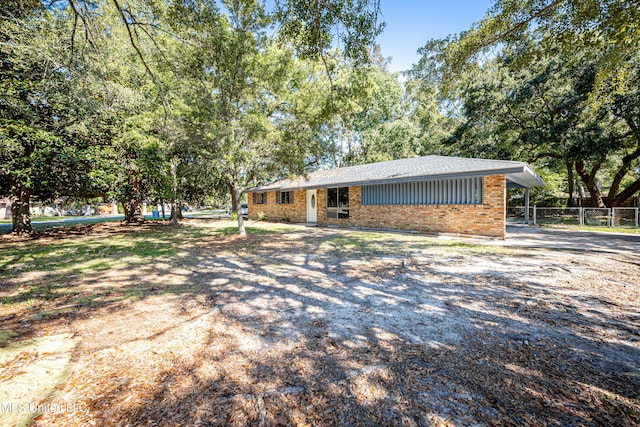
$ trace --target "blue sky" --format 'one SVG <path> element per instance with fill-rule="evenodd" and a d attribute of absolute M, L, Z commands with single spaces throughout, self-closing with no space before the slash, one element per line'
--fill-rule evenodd
<path fill-rule="evenodd" d="M 418 61 L 419 57 L 416 51 L 430 39 L 443 37 L 469 28 L 471 24 L 480 20 L 492 4 L 493 0 L 381 0 L 382 15 L 381 20 L 387 23 L 383 33 L 378 38 L 378 42 L 381 46 L 382 54 L 386 57 L 393 57 L 390 67 L 390 71 L 405 71 Z"/>

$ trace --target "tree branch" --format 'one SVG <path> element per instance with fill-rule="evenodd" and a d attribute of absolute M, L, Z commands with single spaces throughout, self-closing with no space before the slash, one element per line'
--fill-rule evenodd
<path fill-rule="evenodd" d="M 500 41 L 518 31 L 524 27 L 528 25 L 534 20 L 546 14 L 558 6 L 566 0 L 555 0 L 550 4 L 543 7 L 522 21 L 502 32 L 493 37 L 488 39 L 483 43 L 478 43 L 478 50 L 494 44 Z"/>
<path fill-rule="evenodd" d="M 140 48 L 135 40 L 134 33 L 131 25 L 128 21 L 124 10 L 119 3 L 118 0 L 112 0 L 115 6 L 118 11 L 127 31 L 131 44 L 146 70 L 149 74 L 156 87 L 158 88 L 158 92 L 162 103 L 164 115 L 164 121 L 166 122 L 168 115 L 168 108 L 163 89 L 147 62 Z M 131 15 L 129 11 L 126 12 Z"/>
<path fill-rule="evenodd" d="M 629 171 L 631 169 L 632 163 L 636 158 L 640 157 L 640 144 L 633 152 L 625 156 L 622 160 L 622 164 L 620 168 L 614 177 L 608 195 L 610 199 L 615 199 L 619 191 L 620 187 L 622 181 Z"/>
<path fill-rule="evenodd" d="M 636 192 L 640 191 L 640 179 L 638 179 L 624 190 L 617 195 L 613 200 L 610 200 L 610 206 L 619 206 L 634 195 Z"/>

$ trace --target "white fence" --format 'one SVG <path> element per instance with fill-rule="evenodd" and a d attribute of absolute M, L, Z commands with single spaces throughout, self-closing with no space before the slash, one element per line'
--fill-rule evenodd
<path fill-rule="evenodd" d="M 590 207 L 561 208 L 553 207 L 542 207 L 532 206 L 529 210 L 529 223 L 534 225 L 541 224 L 554 224 L 599 226 L 610 227 L 639 227 L 640 213 L 640 209 L 635 207 L 594 208 Z M 507 210 L 507 218 L 512 221 L 521 222 L 525 222 L 525 207 L 509 207 Z"/>

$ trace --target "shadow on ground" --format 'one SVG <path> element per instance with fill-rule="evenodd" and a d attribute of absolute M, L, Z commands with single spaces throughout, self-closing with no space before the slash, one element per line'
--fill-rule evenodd
<path fill-rule="evenodd" d="M 640 422 L 640 345 L 637 278 L 638 268 L 612 259 L 600 262 L 581 253 L 564 253 L 561 262 L 555 253 L 537 250 L 528 252 L 415 236 L 297 228 L 239 238 L 226 227 L 184 227 L 142 230 L 108 239 L 55 241 L 54 250 L 25 262 L 21 256 L 2 260 L 5 302 L 25 308 L 6 323 L 24 338 L 56 325 L 67 325 L 84 339 L 75 356 L 78 367 L 60 393 L 64 399 L 82 402 L 88 410 L 77 414 L 43 414 L 42 423 L 81 423 L 183 425 L 437 425 L 449 422 L 454 425 L 634 425 Z M 36 276 L 45 290 L 24 290 L 27 278 Z M 33 272 L 13 269 L 20 262 L 40 265 Z M 70 251 L 82 256 L 82 261 L 66 262 Z M 116 259 L 100 268 L 100 260 L 111 257 Z M 29 297 L 38 301 L 29 308 Z M 610 282 L 619 287 L 613 293 Z"/>

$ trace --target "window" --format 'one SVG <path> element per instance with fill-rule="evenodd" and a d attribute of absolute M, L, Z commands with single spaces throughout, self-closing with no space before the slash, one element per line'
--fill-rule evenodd
<path fill-rule="evenodd" d="M 253 204 L 265 204 L 266 202 L 266 193 L 253 193 Z"/>
<path fill-rule="evenodd" d="M 483 204 L 483 177 L 474 177 L 472 178 L 465 178 L 416 182 L 408 182 L 388 184 L 362 186 L 362 205 L 423 205 L 446 204 Z"/>
<path fill-rule="evenodd" d="M 327 218 L 349 218 L 349 198 L 348 187 L 342 187 L 340 188 L 331 188 L 327 189 Z"/>
<path fill-rule="evenodd" d="M 294 196 L 293 191 L 277 191 L 276 194 L 276 203 L 281 204 L 293 204 L 294 202 Z"/>

